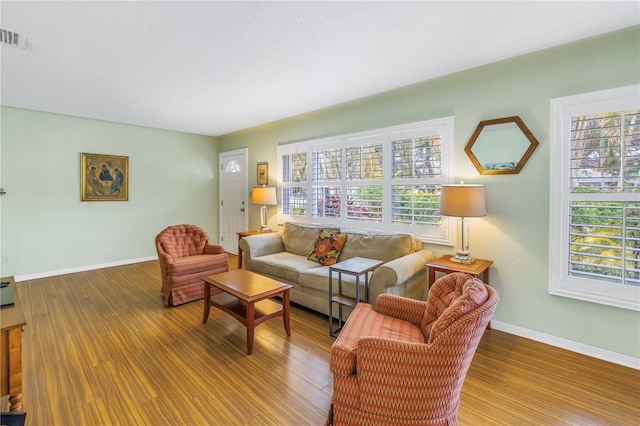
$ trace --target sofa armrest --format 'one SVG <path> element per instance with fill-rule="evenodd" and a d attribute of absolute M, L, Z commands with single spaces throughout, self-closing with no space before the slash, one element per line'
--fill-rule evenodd
<path fill-rule="evenodd" d="M 284 245 L 282 240 L 281 233 L 266 233 L 262 234 L 257 234 L 242 238 L 239 242 L 239 246 L 244 255 L 244 262 L 247 269 L 251 269 L 251 262 L 252 258 L 273 254 L 285 251 Z"/>
<path fill-rule="evenodd" d="M 387 293 L 417 299 L 423 299 L 426 286 L 426 264 L 434 258 L 433 253 L 429 250 L 423 249 L 418 251 L 404 256 L 386 263 L 375 269 L 370 280 L 370 295 L 369 300 L 375 308 L 376 299 L 378 295 Z"/>
<path fill-rule="evenodd" d="M 204 248 L 204 254 L 223 254 L 224 252 L 224 248 L 220 245 L 207 244 Z"/>

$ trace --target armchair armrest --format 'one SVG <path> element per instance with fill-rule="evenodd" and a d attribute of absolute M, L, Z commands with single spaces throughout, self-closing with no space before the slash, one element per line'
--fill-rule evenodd
<path fill-rule="evenodd" d="M 424 316 L 428 304 L 424 301 L 417 300 L 389 294 L 382 294 L 377 297 L 376 308 L 376 312 L 410 322 L 419 327 Z"/>
<path fill-rule="evenodd" d="M 204 248 L 204 254 L 223 254 L 224 252 L 224 248 L 220 245 L 207 244 Z"/>
<path fill-rule="evenodd" d="M 156 242 L 156 246 L 158 257 L 159 260 L 161 265 L 165 265 L 170 264 L 173 262 L 172 256 L 169 255 L 163 248 L 161 243 Z"/>

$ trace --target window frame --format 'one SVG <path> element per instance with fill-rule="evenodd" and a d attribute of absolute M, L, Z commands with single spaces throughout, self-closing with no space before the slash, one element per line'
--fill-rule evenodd
<path fill-rule="evenodd" d="M 393 233 L 410 233 L 426 242 L 437 244 L 454 245 L 454 219 L 441 217 L 439 226 L 412 226 L 393 224 L 391 191 L 392 185 L 399 185 L 403 183 L 392 179 L 391 172 L 392 168 L 391 149 L 392 141 L 397 140 L 397 134 L 405 134 L 409 137 L 424 136 L 441 135 L 441 147 L 440 158 L 441 172 L 438 178 L 414 179 L 413 184 L 439 185 L 451 183 L 453 178 L 451 151 L 454 143 L 454 116 L 442 118 L 411 123 L 318 139 L 280 145 L 277 147 L 278 193 L 282 196 L 283 188 L 295 186 L 306 186 L 307 206 L 313 206 L 313 188 L 322 184 L 313 182 L 312 172 L 314 151 L 339 147 L 343 148 L 342 169 L 342 178 L 340 182 L 324 182 L 329 186 L 335 185 L 350 186 L 382 186 L 382 222 L 374 222 L 350 220 L 344 215 L 339 218 L 325 217 L 314 217 L 310 208 L 306 208 L 305 215 L 284 215 L 282 203 L 278 205 L 278 223 L 290 221 L 328 225 L 347 229 Z M 346 176 L 346 153 L 344 149 L 368 138 L 373 144 L 377 138 L 382 142 L 382 165 L 383 175 L 382 180 L 348 180 Z M 283 182 L 283 155 L 306 153 L 307 180 L 303 182 Z"/>
<path fill-rule="evenodd" d="M 640 84 L 623 87 L 564 97 L 551 99 L 550 110 L 551 131 L 550 136 L 549 240 L 549 294 L 632 310 L 640 311 L 640 286 L 622 285 L 596 279 L 573 276 L 569 275 L 569 253 L 570 203 L 578 201 L 598 201 L 640 202 L 640 193 L 634 192 L 607 193 L 589 194 L 570 191 L 570 181 L 571 117 L 578 115 L 585 115 L 628 110 L 640 108 Z"/>

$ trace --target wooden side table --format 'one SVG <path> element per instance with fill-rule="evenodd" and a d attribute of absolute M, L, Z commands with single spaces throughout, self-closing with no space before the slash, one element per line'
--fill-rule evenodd
<path fill-rule="evenodd" d="M 238 264 L 237 268 L 242 270 L 243 260 L 243 252 L 241 248 L 240 247 L 240 240 L 244 238 L 245 237 L 253 235 L 267 233 L 271 233 L 275 231 L 247 230 L 249 231 L 242 231 L 237 233 L 238 237 Z"/>
<path fill-rule="evenodd" d="M 461 272 L 479 278 L 482 274 L 482 281 L 488 285 L 490 285 L 489 274 L 489 268 L 494 261 L 476 258 L 475 262 L 471 264 L 459 263 L 450 261 L 452 255 L 445 255 L 425 265 L 428 269 L 428 289 L 435 281 L 436 272 L 440 272 L 447 274 L 454 272 Z M 489 322 L 486 329 L 491 329 L 491 323 Z"/>
<path fill-rule="evenodd" d="M 445 255 L 425 265 L 429 269 L 428 278 L 428 289 L 435 281 L 435 272 L 442 272 L 446 274 L 454 272 L 460 272 L 468 274 L 475 277 L 481 277 L 482 281 L 489 285 L 490 285 L 489 272 L 489 267 L 494 261 L 482 259 L 476 259 L 475 263 L 469 264 L 459 263 L 450 261 L 452 255 Z"/>
<path fill-rule="evenodd" d="M 329 266 L 329 332 L 332 337 L 336 337 L 343 325 L 342 314 L 342 305 L 354 307 L 360 300 L 360 294 L 359 290 L 360 276 L 364 276 L 365 303 L 369 301 L 369 273 L 385 262 L 377 260 L 359 257 L 355 257 L 348 260 Z M 356 295 L 355 299 L 344 295 L 342 291 L 342 274 L 355 276 L 355 287 Z M 338 327 L 335 331 L 333 328 L 333 310 L 332 312 L 333 303 L 338 303 L 339 308 L 338 321 Z M 333 296 L 333 273 L 338 273 L 338 294 Z"/>
<path fill-rule="evenodd" d="M 16 424 L 24 424 L 24 414 L 22 380 L 22 333 L 26 325 L 24 314 L 16 290 L 15 283 L 13 277 L 1 278 L 2 282 L 9 282 L 7 289 L 12 289 L 14 304 L 0 308 L 0 324 L 1 328 L 0 341 L 0 358 L 2 361 L 0 369 L 0 396 L 9 395 L 9 415 L 16 419 Z M 8 413 L 3 413 L 3 416 Z"/>

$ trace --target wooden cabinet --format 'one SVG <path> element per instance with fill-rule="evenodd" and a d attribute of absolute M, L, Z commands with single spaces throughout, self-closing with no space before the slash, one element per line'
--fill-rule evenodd
<path fill-rule="evenodd" d="M 0 326 L 1 330 L 0 337 L 0 396 L 4 397 L 8 395 L 8 411 L 11 413 L 24 413 L 22 386 L 22 333 L 26 324 L 20 301 L 17 294 L 14 282 L 12 278 L 2 278 L 2 282 L 9 281 L 9 287 L 13 293 L 14 304 L 0 308 Z M 1 411 L 5 411 L 4 405 Z"/>

